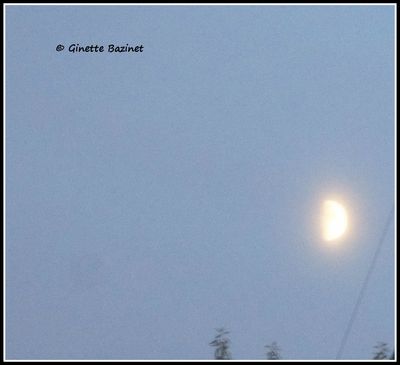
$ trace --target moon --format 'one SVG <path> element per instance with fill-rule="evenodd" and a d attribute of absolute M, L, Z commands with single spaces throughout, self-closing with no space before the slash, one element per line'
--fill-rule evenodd
<path fill-rule="evenodd" d="M 348 216 L 345 207 L 341 204 L 333 200 L 325 200 L 323 204 L 322 215 L 322 233 L 324 241 L 334 241 L 340 238 L 346 232 L 348 225 Z"/>

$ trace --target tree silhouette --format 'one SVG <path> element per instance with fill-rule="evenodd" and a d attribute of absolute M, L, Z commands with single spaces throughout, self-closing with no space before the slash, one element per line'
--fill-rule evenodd
<path fill-rule="evenodd" d="M 280 350 L 280 349 L 275 341 L 270 345 L 267 345 L 265 346 L 268 350 L 266 354 L 268 360 L 276 360 L 281 359 Z"/>
<path fill-rule="evenodd" d="M 376 351 L 373 359 L 376 360 L 389 359 L 389 355 L 390 351 L 387 344 L 383 342 L 379 342 L 378 344 L 373 347 L 377 350 Z"/>
<path fill-rule="evenodd" d="M 229 360 L 231 359 L 231 355 L 229 349 L 230 341 L 226 336 L 230 332 L 226 331 L 223 327 L 221 328 L 216 329 L 217 333 L 214 339 L 209 345 L 215 347 L 216 347 L 214 354 L 215 359 L 218 360 Z"/>

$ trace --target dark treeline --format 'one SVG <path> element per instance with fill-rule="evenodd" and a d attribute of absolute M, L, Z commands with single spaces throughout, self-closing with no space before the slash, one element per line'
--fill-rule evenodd
<path fill-rule="evenodd" d="M 231 342 L 228 336 L 229 332 L 223 327 L 215 329 L 217 332 L 213 340 L 209 344 L 210 346 L 215 347 L 214 354 L 214 359 L 219 360 L 231 360 L 232 356 L 230 350 L 230 346 Z M 372 359 L 377 360 L 394 359 L 394 351 L 390 350 L 386 342 L 378 342 L 374 347 L 375 351 L 374 351 Z M 281 350 L 275 341 L 269 345 L 265 345 L 266 351 L 265 355 L 267 360 L 277 360 L 282 359 Z"/>

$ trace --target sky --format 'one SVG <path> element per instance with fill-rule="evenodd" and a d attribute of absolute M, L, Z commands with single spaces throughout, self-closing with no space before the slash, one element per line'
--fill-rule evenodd
<path fill-rule="evenodd" d="M 284 359 L 334 359 L 394 200 L 394 6 L 6 6 L 6 359 L 212 359 L 214 349 L 209 346 L 219 326 L 228 329 L 233 359 L 265 359 L 265 345 L 277 341 Z M 347 359 L 371 359 L 377 341 L 394 345 L 394 225 L 392 220 L 341 357 Z M 346 207 L 349 217 L 349 230 L 335 245 L 323 241 L 318 221 L 323 200 L 336 199 Z M 143 45 L 143 53 L 70 53 L 67 47 L 74 45 Z M 66 46 L 62 52 L 55 51 L 58 44 Z"/>

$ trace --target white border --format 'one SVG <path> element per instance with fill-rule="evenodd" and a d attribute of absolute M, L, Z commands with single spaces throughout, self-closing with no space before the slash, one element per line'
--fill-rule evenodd
<path fill-rule="evenodd" d="M 109 3 L 59 3 L 38 3 L 34 4 L 28 3 L 20 3 L 16 4 L 10 3 L 4 3 L 4 5 L 9 6 L 393 6 L 395 7 L 397 3 L 350 3 L 346 4 L 342 3 L 275 3 L 266 4 L 258 3 L 138 3 L 134 4 L 116 3 L 115 4 Z"/>

